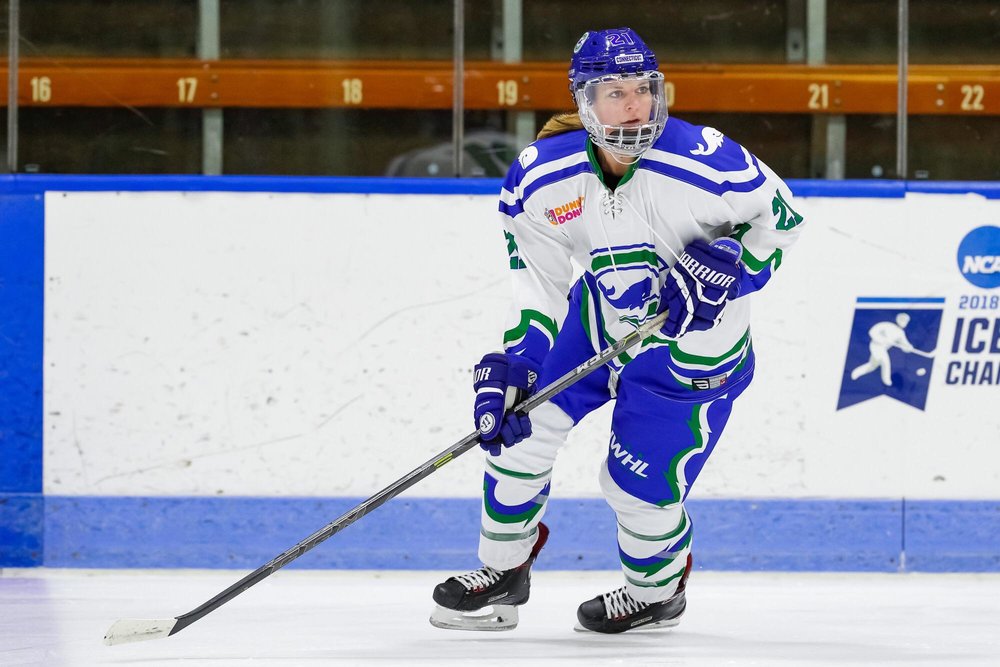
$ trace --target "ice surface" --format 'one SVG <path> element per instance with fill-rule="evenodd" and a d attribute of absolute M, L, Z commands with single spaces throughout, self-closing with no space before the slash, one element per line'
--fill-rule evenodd
<path fill-rule="evenodd" d="M 264 666 L 338 665 L 546 665 L 713 666 L 724 665 L 1000 665 L 1000 574 L 960 574 L 723 573 L 695 571 L 690 579 L 688 612 L 678 628 L 660 632 L 611 636 L 574 633 L 575 608 L 582 601 L 621 584 L 617 572 L 534 572 L 531 602 L 521 608 L 519 628 L 509 632 L 477 633 L 439 630 L 429 625 L 432 587 L 446 575 L 441 572 L 281 571 L 172 637 L 111 647 L 102 644 L 104 633 L 119 618 L 169 618 L 188 612 L 244 576 L 244 571 L 118 571 L 17 569 L 0 574 L 0 665 L 88 666 L 95 665 L 187 666 L 245 665 Z"/>

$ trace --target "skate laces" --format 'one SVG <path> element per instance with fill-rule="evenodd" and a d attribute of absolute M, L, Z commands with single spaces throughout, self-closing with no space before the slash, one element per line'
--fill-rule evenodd
<path fill-rule="evenodd" d="M 648 606 L 648 604 L 633 599 L 626 591 L 625 587 L 623 587 L 603 595 L 606 612 L 609 619 L 620 618 L 639 611 Z"/>
<path fill-rule="evenodd" d="M 465 574 L 455 576 L 455 579 L 461 583 L 467 590 L 475 590 L 485 588 L 495 583 L 500 579 L 502 572 L 488 566 L 482 568 Z"/>

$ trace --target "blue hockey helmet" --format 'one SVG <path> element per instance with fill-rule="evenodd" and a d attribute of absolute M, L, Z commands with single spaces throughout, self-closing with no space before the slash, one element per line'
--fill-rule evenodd
<path fill-rule="evenodd" d="M 653 144 L 663 131 L 668 116 L 663 74 L 657 70 L 658 62 L 654 54 L 633 29 L 625 27 L 584 33 L 575 46 L 568 73 L 570 91 L 579 112 L 582 123 L 595 144 L 614 153 L 631 156 L 639 156 Z M 649 117 L 634 118 L 622 125 L 599 118 L 598 101 L 602 95 L 614 94 L 623 97 L 626 89 L 642 96 L 649 96 Z M 601 92 L 615 87 L 621 89 L 616 93 Z"/>
<path fill-rule="evenodd" d="M 636 32 L 628 27 L 586 32 L 575 45 L 568 74 L 570 91 L 572 95 L 589 80 L 606 75 L 635 75 L 658 70 L 658 63 L 656 57 Z"/>

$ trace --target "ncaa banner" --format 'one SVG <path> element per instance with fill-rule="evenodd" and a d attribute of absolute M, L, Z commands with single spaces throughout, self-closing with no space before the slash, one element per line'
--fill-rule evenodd
<path fill-rule="evenodd" d="M 1000 226 L 989 225 L 975 228 L 964 237 L 958 249 L 958 265 L 963 276 L 973 286 L 985 289 L 994 289 L 1000 286 Z M 997 309 L 996 300 L 991 300 L 993 310 Z"/>
<path fill-rule="evenodd" d="M 879 298 L 859 297 L 852 326 L 837 410 L 880 395 L 885 395 L 922 410 L 925 406 L 943 309 L 944 298 Z"/>
<path fill-rule="evenodd" d="M 728 485 L 739 484 L 740 476 L 718 469 L 722 458 L 741 464 L 741 474 L 754 476 L 784 493 L 836 497 L 997 498 L 1000 494 L 1000 201 L 973 194 L 948 195 L 908 193 L 902 200 L 809 198 L 801 202 L 806 222 L 799 242 L 785 253 L 781 269 L 753 302 L 753 334 L 758 363 L 754 383 L 736 405 L 721 451 L 734 439 L 738 442 L 711 462 Z"/>
<path fill-rule="evenodd" d="M 959 314 L 956 318 L 948 352 L 951 356 L 945 369 L 945 384 L 950 385 L 1000 386 L 1000 288 L 1000 219 L 994 218 L 998 224 L 977 227 L 964 236 L 958 248 L 957 263 L 963 277 L 973 289 L 957 296 Z"/>
<path fill-rule="evenodd" d="M 965 230 L 958 242 L 950 250 L 946 244 L 934 243 L 934 258 L 923 270 L 940 279 L 940 286 L 932 291 L 943 296 L 896 297 L 884 296 L 857 296 L 847 343 L 846 359 L 842 369 L 836 410 L 841 410 L 879 396 L 885 396 L 924 411 L 932 386 L 943 386 L 943 393 L 950 387 L 1000 387 L 1000 225 L 981 225 Z M 1000 395 L 995 389 L 982 389 L 984 400 L 997 400 Z M 943 329 L 947 338 L 938 342 Z"/>

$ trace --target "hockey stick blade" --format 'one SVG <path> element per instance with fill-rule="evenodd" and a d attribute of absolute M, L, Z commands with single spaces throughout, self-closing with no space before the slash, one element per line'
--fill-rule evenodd
<path fill-rule="evenodd" d="M 169 619 L 121 619 L 115 622 L 105 634 L 103 642 L 107 646 L 129 643 L 151 640 L 169 636 L 177 622 L 176 618 Z"/>
<path fill-rule="evenodd" d="M 477 431 L 470 434 L 433 458 L 427 461 L 278 556 L 191 611 L 171 619 L 146 620 L 142 619 L 122 619 L 114 623 L 104 637 L 104 643 L 108 646 L 161 638 L 175 634 L 215 610 L 353 523 L 474 447 L 480 442 Z M 660 328 L 668 315 L 665 310 L 651 320 L 515 406 L 513 410 L 527 413 L 599 368 L 615 357 L 640 343 Z"/>

